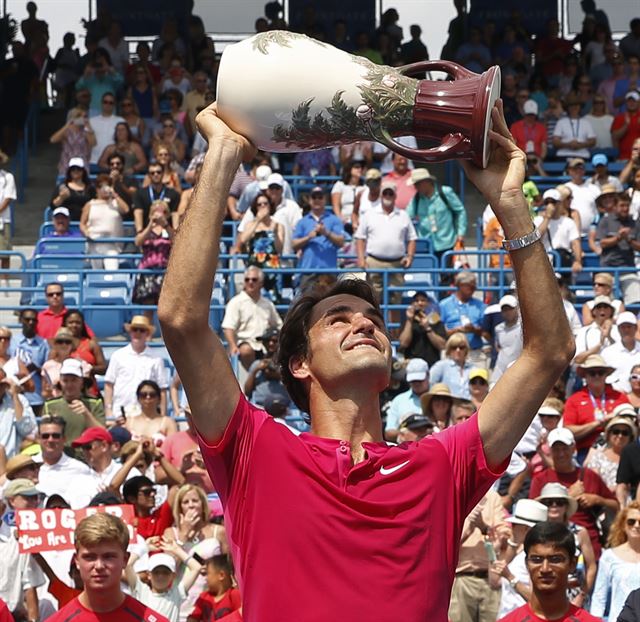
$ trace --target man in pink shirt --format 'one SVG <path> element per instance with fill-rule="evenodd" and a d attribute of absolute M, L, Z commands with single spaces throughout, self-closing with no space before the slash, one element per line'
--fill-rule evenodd
<path fill-rule="evenodd" d="M 481 190 L 499 218 L 512 252 L 525 338 L 522 356 L 508 369 L 484 401 L 479 412 L 465 422 L 419 441 L 389 447 L 383 440 L 378 396 L 390 381 L 391 345 L 381 311 L 369 286 L 359 279 L 342 280 L 332 290 L 301 297 L 291 306 L 281 332 L 278 358 L 284 383 L 297 406 L 311 416 L 311 433 L 297 436 L 252 405 L 242 395 L 225 350 L 208 323 L 209 305 L 228 190 L 241 160 L 255 153 L 248 141 L 230 130 L 217 116 L 215 103 L 197 116 L 197 125 L 209 146 L 188 214 L 176 238 L 160 301 L 159 314 L 165 342 L 186 389 L 205 462 L 224 506 L 225 522 L 243 600 L 243 619 L 248 622 L 351 620 L 389 620 L 445 622 L 464 519 L 507 465 L 511 452 L 528 427 L 544 398 L 572 357 L 574 344 L 551 267 L 532 225 L 522 188 L 526 158 L 511 140 L 499 102 L 493 112 L 495 150 L 485 171 L 463 162 L 468 178 Z M 528 388 L 514 399 L 514 386 Z"/>
<path fill-rule="evenodd" d="M 415 194 L 416 190 L 413 184 L 408 183 L 411 179 L 411 171 L 408 165 L 408 159 L 402 155 L 394 153 L 392 158 L 393 168 L 390 172 L 383 177 L 382 181 L 392 181 L 396 186 L 396 195 L 395 206 L 404 211 Z"/>

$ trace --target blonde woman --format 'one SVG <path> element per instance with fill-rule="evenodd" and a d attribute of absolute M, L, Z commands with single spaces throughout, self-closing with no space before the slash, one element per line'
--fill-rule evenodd
<path fill-rule="evenodd" d="M 461 333 L 455 333 L 447 339 L 445 346 L 445 358 L 435 363 L 430 371 L 430 379 L 432 384 L 439 383 L 443 383 L 449 387 L 452 395 L 460 398 L 471 399 L 469 388 L 469 375 L 471 371 L 476 366 L 467 360 L 469 352 L 469 344 L 465 335 Z"/>

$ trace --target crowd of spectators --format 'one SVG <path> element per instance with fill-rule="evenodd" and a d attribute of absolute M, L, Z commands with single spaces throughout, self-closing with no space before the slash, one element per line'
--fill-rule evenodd
<path fill-rule="evenodd" d="M 154 312 L 175 234 L 188 209 L 207 146 L 197 132 L 195 117 L 215 96 L 218 55 L 198 16 L 191 16 L 185 33 L 169 18 L 154 43 L 139 42 L 133 55 L 119 23 L 103 10 L 87 25 L 86 54 L 81 56 L 70 33 L 50 64 L 58 105 L 65 109 L 66 123 L 49 138 L 62 149 L 50 205 L 53 228 L 48 238 L 85 238 L 92 268 L 118 272 L 124 245 L 133 243 L 142 255 L 131 294 L 138 311 L 124 327 L 128 343 L 107 355 L 80 310 L 66 307 L 63 283 L 45 285 L 46 309 L 19 308 L 19 333 L 0 326 L 0 478 L 3 489 L 0 555 L 11 562 L 0 567 L 0 595 L 18 620 L 43 619 L 75 598 L 81 588 L 70 551 L 20 555 L 13 537 L 16 510 L 128 503 L 135 508 L 137 535 L 126 570 L 126 586 L 136 598 L 172 620 L 209 620 L 237 614 L 242 602 L 233 575 L 220 504 L 200 454 L 181 382 L 154 348 Z M 568 180 L 541 193 L 531 179 L 523 187 L 546 249 L 560 258 L 558 280 L 577 345 L 576 358 L 545 402 L 517 449 L 506 473 L 466 519 L 450 608 L 451 622 L 492 621 L 540 602 L 527 533 L 537 524 L 560 523 L 573 535 L 575 548 L 562 544 L 578 561 L 567 575 L 567 596 L 573 605 L 614 620 L 638 607 L 640 580 L 640 461 L 637 412 L 640 407 L 640 282 L 636 269 L 640 241 L 640 18 L 632 20 L 629 34 L 614 42 L 604 12 L 588 9 L 582 31 L 574 41 L 562 39 L 555 19 L 537 36 L 527 32 L 516 11 L 500 31 L 490 22 L 474 27 L 461 2 L 455 2 L 458 12 L 441 55 L 480 72 L 497 63 L 503 70 L 502 99 L 512 134 L 527 156 L 528 174 L 543 183 L 548 163 L 562 162 Z M 284 387 L 275 359 L 286 296 L 330 284 L 338 267 L 364 272 L 379 296 L 383 296 L 383 274 L 390 268 L 388 284 L 400 289 L 424 242 L 439 262 L 447 251 L 463 248 L 470 224 L 464 200 L 428 170 L 374 142 L 363 142 L 291 156 L 262 153 L 237 173 L 229 194 L 226 226 L 234 237 L 226 250 L 244 262 L 239 292 L 226 301 L 220 332 L 246 395 L 296 435 L 307 428 Z M 497 251 L 488 265 L 503 268 L 488 281 L 510 291 L 496 300 L 479 289 L 477 275 L 449 264 L 438 282 L 446 291 L 411 290 L 409 305 L 399 289 L 388 296 L 397 349 L 390 385 L 381 396 L 385 438 L 390 442 L 415 441 L 469 418 L 522 349 L 522 328 L 507 255 L 497 253 L 504 236 L 489 207 L 483 216 L 483 248 Z M 430 58 L 416 25 L 405 43 L 396 10 L 388 9 L 375 33 L 350 34 L 344 20 L 323 26 L 309 9 L 300 31 L 374 61 L 397 65 Z M 22 27 L 25 43 L 14 43 L 14 62 L 41 70 L 47 58 L 48 28 L 32 2 Z M 16 197 L 12 175 L 0 169 L 0 250 L 10 248 L 8 205 Z M 574 283 L 583 276 L 588 257 L 595 258 L 587 297 L 576 307 Z M 255 31 L 286 27 L 272 2 Z M 302 196 L 292 193 L 290 174 L 305 176 L 308 190 Z M 38 252 L 47 253 L 47 238 L 39 241 Z M 300 274 L 279 273 L 278 268 L 297 268 Z"/>

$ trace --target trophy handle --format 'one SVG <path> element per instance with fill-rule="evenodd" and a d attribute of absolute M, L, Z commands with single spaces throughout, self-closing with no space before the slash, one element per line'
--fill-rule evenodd
<path fill-rule="evenodd" d="M 383 136 L 379 137 L 379 141 L 393 151 L 411 160 L 439 162 L 445 159 L 450 159 L 467 156 L 469 140 L 461 133 L 456 133 L 448 134 L 442 144 L 437 147 L 426 149 L 416 149 L 405 146 L 394 140 L 386 130 L 382 130 Z"/>
<path fill-rule="evenodd" d="M 401 74 L 409 76 L 428 71 L 441 71 L 451 76 L 456 80 L 478 77 L 478 74 L 472 72 L 458 64 L 450 61 L 435 60 L 433 61 L 422 61 L 406 65 L 396 68 Z"/>

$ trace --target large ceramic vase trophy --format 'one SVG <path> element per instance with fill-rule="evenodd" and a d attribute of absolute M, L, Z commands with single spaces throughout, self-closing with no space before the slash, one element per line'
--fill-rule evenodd
<path fill-rule="evenodd" d="M 223 53 L 219 70 L 217 96 L 218 114 L 234 130 L 247 137 L 259 148 L 273 152 L 292 152 L 312 150 L 363 140 L 379 141 L 394 151 L 414 160 L 433 162 L 462 158 L 473 160 L 478 166 L 486 167 L 489 154 L 488 132 L 491 124 L 491 111 L 500 91 L 500 69 L 495 65 L 480 76 L 452 62 L 427 61 L 396 68 L 376 64 L 300 34 L 283 31 L 268 31 L 227 47 Z M 428 139 L 439 146 L 427 149 L 412 149 L 399 144 L 393 137 L 413 135 L 418 139 Z M 446 72 L 451 79 L 444 81 L 418 80 L 408 76 L 435 70 Z"/>

